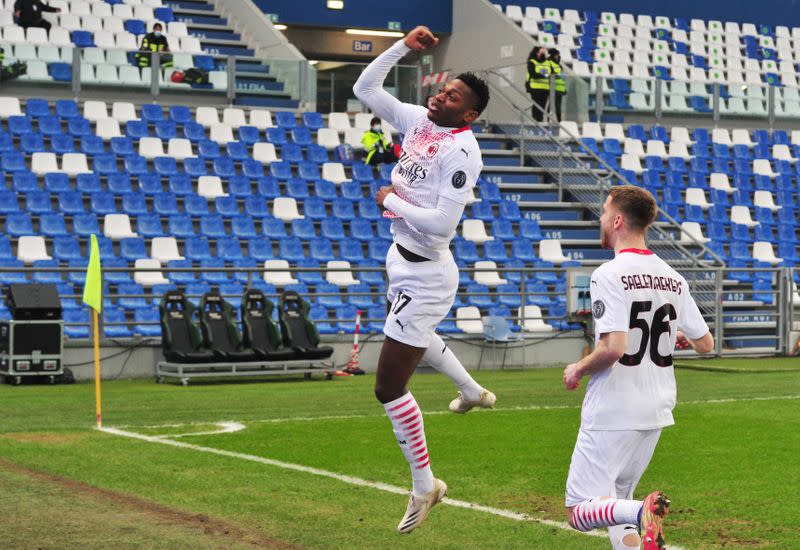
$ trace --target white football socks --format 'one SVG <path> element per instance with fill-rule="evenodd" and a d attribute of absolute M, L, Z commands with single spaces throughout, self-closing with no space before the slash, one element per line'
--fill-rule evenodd
<path fill-rule="evenodd" d="M 639 514 L 643 504 L 643 501 L 626 500 L 610 498 L 596 498 L 587 500 L 574 507 L 571 520 L 571 524 L 576 530 L 584 532 L 600 527 L 606 527 L 625 524 L 639 525 Z"/>
<path fill-rule="evenodd" d="M 479 400 L 483 389 L 470 375 L 449 347 L 444 342 L 438 334 L 432 333 L 431 342 L 423 356 L 423 360 L 430 364 L 432 367 L 452 380 L 458 387 L 464 398 L 469 401 L 475 401 Z"/>
<path fill-rule="evenodd" d="M 399 398 L 384 404 L 385 410 L 391 421 L 396 438 L 410 466 L 413 482 L 413 493 L 422 497 L 434 489 L 434 479 L 431 468 L 424 430 L 424 426 L 422 414 L 412 394 L 409 392 Z"/>

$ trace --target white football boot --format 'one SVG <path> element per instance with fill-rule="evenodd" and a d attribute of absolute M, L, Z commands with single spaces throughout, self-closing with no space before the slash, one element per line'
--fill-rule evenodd
<path fill-rule="evenodd" d="M 434 489 L 423 496 L 418 496 L 411 493 L 405 514 L 396 529 L 401 533 L 409 533 L 424 522 L 433 506 L 440 502 L 447 495 L 447 485 L 441 479 L 434 479 Z"/>
<path fill-rule="evenodd" d="M 473 408 L 477 406 L 484 408 L 493 408 L 496 401 L 496 395 L 485 389 L 484 389 L 477 401 L 469 401 L 464 398 L 461 392 L 459 392 L 459 396 L 449 404 L 449 410 L 454 413 L 461 414 L 465 414 Z"/>

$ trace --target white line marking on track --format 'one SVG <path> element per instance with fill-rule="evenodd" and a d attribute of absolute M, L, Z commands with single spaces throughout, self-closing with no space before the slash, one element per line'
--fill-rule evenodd
<path fill-rule="evenodd" d="M 404 488 L 384 483 L 377 482 L 307 466 L 277 460 L 259 456 L 192 444 L 167 438 L 177 436 L 152 436 L 110 427 L 104 427 L 99 430 L 109 434 L 206 453 L 259 463 L 280 468 L 332 479 L 357 486 L 370 488 L 394 494 L 408 495 L 409 491 Z M 537 518 L 521 513 L 450 498 L 443 499 L 443 504 L 451 506 L 490 514 L 517 521 L 533 522 L 576 533 L 567 523 Z M 603 538 L 607 536 L 606 531 L 594 530 L 580 534 Z M 668 550 L 686 550 L 677 546 L 668 546 Z M 198 433 L 182 435 L 201 435 Z M 212 433 L 223 433 L 218 430 Z M 237 424 L 235 423 L 219 423 L 224 424 Z"/>
<path fill-rule="evenodd" d="M 346 420 L 376 418 L 384 418 L 385 414 L 352 414 L 350 415 L 333 415 L 305 416 L 252 419 L 238 420 L 247 423 L 275 423 L 306 422 L 332 420 Z M 800 399 L 800 395 L 788 395 L 784 396 L 771 396 L 740 398 L 726 398 L 678 402 L 676 406 L 691 405 L 720 404 L 748 402 L 794 400 Z M 531 405 L 529 406 L 505 407 L 475 411 L 479 414 L 549 410 L 581 409 L 581 405 Z M 123 425 L 119 428 L 133 427 L 150 429 L 157 428 L 175 428 L 196 425 L 204 425 L 213 424 L 218 421 L 209 420 L 192 422 L 148 425 L 144 426 L 128 425 Z M 446 410 L 436 410 L 432 411 L 423 411 L 424 416 L 452 415 L 452 413 Z M 184 435 L 201 435 L 189 433 Z"/>

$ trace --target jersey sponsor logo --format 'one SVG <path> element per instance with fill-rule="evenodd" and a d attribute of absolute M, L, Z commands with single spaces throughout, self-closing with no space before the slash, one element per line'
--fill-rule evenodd
<path fill-rule="evenodd" d="M 432 143 L 428 148 L 427 152 L 427 156 L 430 158 L 434 156 L 435 156 L 439 149 L 439 147 L 438 143 Z"/>
<path fill-rule="evenodd" d="M 603 317 L 606 308 L 604 302 L 601 300 L 595 300 L 592 305 L 592 313 L 594 318 L 599 319 Z"/>
<path fill-rule="evenodd" d="M 404 324 L 399 321 L 401 320 L 395 319 L 396 323 L 400 326 L 402 332 L 404 332 L 405 326 Z"/>
<path fill-rule="evenodd" d="M 469 156 L 469 152 L 464 149 L 465 148 L 460 148 L 461 152 L 463 152 L 468 159 Z"/>
<path fill-rule="evenodd" d="M 665 276 L 655 276 L 648 274 L 636 274 L 634 275 L 621 275 L 620 279 L 623 285 L 623 290 L 644 289 L 648 289 L 673 292 L 680 295 L 682 291 L 682 282 L 673 278 Z"/>
<path fill-rule="evenodd" d="M 398 174 L 405 179 L 407 184 L 411 185 L 418 180 L 427 178 L 428 170 L 419 164 L 404 150 L 403 151 L 397 165 Z"/>
<path fill-rule="evenodd" d="M 467 177 L 464 171 L 459 170 L 453 174 L 452 179 L 452 184 L 455 189 L 461 189 L 466 183 Z"/>

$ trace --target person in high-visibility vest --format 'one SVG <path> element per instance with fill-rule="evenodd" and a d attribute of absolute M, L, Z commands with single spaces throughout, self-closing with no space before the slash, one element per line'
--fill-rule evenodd
<path fill-rule="evenodd" d="M 398 157 L 395 152 L 391 139 L 382 132 L 381 123 L 381 119 L 377 117 L 372 117 L 370 124 L 370 129 L 363 134 L 361 141 L 367 154 L 364 160 L 364 164 L 377 165 L 384 163 L 392 163 L 397 161 Z"/>
<path fill-rule="evenodd" d="M 546 48 L 535 46 L 529 55 L 527 64 L 528 70 L 526 82 L 528 91 L 534 103 L 532 107 L 532 117 L 536 120 L 541 122 L 544 118 L 544 113 L 547 107 L 550 87 L 549 76 L 551 67 L 546 56 Z"/>
<path fill-rule="evenodd" d="M 562 101 L 567 92 L 565 79 L 563 79 L 562 72 L 560 52 L 555 48 L 551 48 L 548 52 L 548 62 L 550 66 L 550 72 L 554 75 L 555 95 L 555 105 L 556 117 L 559 122 L 562 120 Z"/>
<path fill-rule="evenodd" d="M 138 67 L 142 68 L 151 66 L 151 54 L 154 52 L 160 52 L 160 65 L 163 67 L 172 67 L 172 56 L 167 54 L 170 51 L 167 39 L 162 33 L 163 25 L 157 21 L 153 27 L 152 32 L 148 33 L 143 37 L 139 52 L 134 55 L 134 58 Z"/>

